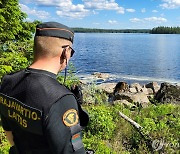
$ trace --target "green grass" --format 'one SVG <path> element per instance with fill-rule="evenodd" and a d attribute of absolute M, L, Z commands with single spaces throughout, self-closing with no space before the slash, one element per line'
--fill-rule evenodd
<path fill-rule="evenodd" d="M 102 154 L 102 151 L 99 149 L 99 145 L 95 142 L 104 143 L 108 149 L 103 152 L 105 154 L 109 154 L 109 150 L 111 151 L 110 153 L 151 153 L 151 152 L 146 143 L 144 139 L 135 128 L 117 114 L 119 110 L 140 124 L 144 129 L 145 134 L 149 135 L 153 139 L 151 141 L 164 139 L 163 140 L 165 143 L 162 149 L 157 152 L 174 153 L 178 153 L 179 149 L 180 127 L 180 115 L 179 117 L 180 106 L 176 105 L 168 104 L 156 105 L 158 106 L 152 105 L 147 108 L 135 111 L 131 111 L 127 109 L 120 105 L 113 106 L 103 105 L 89 106 L 85 106 L 91 116 L 91 120 L 89 124 L 84 133 L 84 140 L 85 146 L 89 148 L 96 149 L 96 154 Z"/>

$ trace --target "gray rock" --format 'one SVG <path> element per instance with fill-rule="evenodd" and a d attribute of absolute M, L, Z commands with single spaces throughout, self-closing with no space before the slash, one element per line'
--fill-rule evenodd
<path fill-rule="evenodd" d="M 113 93 L 114 89 L 114 88 L 116 85 L 116 83 L 101 83 L 103 84 L 97 85 L 98 90 L 99 89 L 102 89 L 104 91 L 108 94 Z"/>
<path fill-rule="evenodd" d="M 172 85 L 168 83 L 162 83 L 159 91 L 156 93 L 155 98 L 156 100 L 160 102 L 167 103 L 180 104 L 180 86 L 178 86 Z"/>
<path fill-rule="evenodd" d="M 119 93 L 114 96 L 114 100 L 127 100 L 127 101 L 132 103 L 133 102 L 132 95 L 134 94 L 124 92 L 123 93 Z"/>
<path fill-rule="evenodd" d="M 129 85 L 125 82 L 118 82 L 115 87 L 114 90 L 113 94 L 115 95 L 116 94 L 125 92 L 129 92 Z"/>
<path fill-rule="evenodd" d="M 146 94 L 142 93 L 139 93 L 132 95 L 133 102 L 138 103 L 144 108 L 148 106 L 149 105 L 150 105 L 149 99 L 148 98 Z"/>
<path fill-rule="evenodd" d="M 150 95 L 154 94 L 153 90 L 151 88 L 147 88 L 148 94 L 149 95 Z"/>
<path fill-rule="evenodd" d="M 152 89 L 154 94 L 158 92 L 157 91 L 161 88 L 160 87 L 157 82 L 152 82 L 150 83 L 149 83 L 145 85 L 147 89 L 148 88 L 151 88 Z"/>
<path fill-rule="evenodd" d="M 147 88 L 142 88 L 141 91 L 142 92 L 147 95 L 149 94 L 149 92 Z"/>
<path fill-rule="evenodd" d="M 98 78 L 105 79 L 109 78 L 111 76 L 107 73 L 94 72 L 92 75 Z"/>
<path fill-rule="evenodd" d="M 134 83 L 130 85 L 130 88 L 134 88 L 138 91 L 136 92 L 141 92 L 142 88 L 142 86 L 138 83 Z"/>
<path fill-rule="evenodd" d="M 131 93 L 127 93 L 125 92 L 123 93 L 117 93 L 119 94 L 115 95 L 114 100 L 125 100 L 131 103 L 137 103 L 141 104 L 142 107 L 147 107 L 149 104 L 149 100 L 146 94 L 142 93 L 143 92 L 139 93 L 133 93 L 135 94 Z"/>
<path fill-rule="evenodd" d="M 129 88 L 129 91 L 132 93 L 137 93 L 137 92 L 136 88 Z"/>

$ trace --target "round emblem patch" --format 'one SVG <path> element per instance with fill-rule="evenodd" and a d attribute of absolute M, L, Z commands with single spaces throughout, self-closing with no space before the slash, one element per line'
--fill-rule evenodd
<path fill-rule="evenodd" d="M 79 118 L 76 110 L 74 109 L 69 109 L 71 110 L 67 110 L 64 114 L 63 117 L 63 121 L 65 125 L 70 127 L 76 125 L 78 122 Z"/>

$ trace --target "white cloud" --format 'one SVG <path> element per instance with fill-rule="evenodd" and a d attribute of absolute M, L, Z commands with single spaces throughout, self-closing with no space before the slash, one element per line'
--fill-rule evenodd
<path fill-rule="evenodd" d="M 40 19 L 45 19 L 50 17 L 50 14 L 49 13 L 45 11 L 41 11 L 34 9 L 32 9 L 27 6 L 23 4 L 19 4 L 21 8 L 21 10 L 29 15 L 32 15 L 38 17 Z"/>
<path fill-rule="evenodd" d="M 61 5 L 65 6 L 66 5 L 67 6 L 72 3 L 72 0 L 28 0 L 30 1 L 34 3 L 34 2 L 38 5 L 43 6 L 41 5 L 50 6 L 61 6 Z"/>
<path fill-rule="evenodd" d="M 167 19 L 162 17 L 150 17 L 149 18 L 145 18 L 141 19 L 137 18 L 128 19 L 132 22 L 139 22 L 144 23 L 148 22 L 159 23 L 157 24 L 167 22 Z"/>
<path fill-rule="evenodd" d="M 168 22 L 166 21 L 168 20 L 162 17 L 152 17 L 148 18 L 144 18 L 144 20 L 152 22 L 160 23 L 164 22 Z"/>
<path fill-rule="evenodd" d="M 179 8 L 180 6 L 180 0 L 161 0 L 165 3 L 160 4 L 160 6 L 164 9 L 172 9 Z"/>
<path fill-rule="evenodd" d="M 130 20 L 130 21 L 134 23 L 137 22 L 141 22 L 142 20 L 138 18 L 133 18 L 128 20 Z"/>
<path fill-rule="evenodd" d="M 36 4 L 36 5 L 43 6 L 52 7 L 50 6 L 56 7 L 56 13 L 58 16 L 72 18 L 80 18 L 80 19 L 88 15 L 90 11 L 86 9 L 85 8 L 83 4 L 79 4 L 75 5 L 71 2 L 74 0 L 28 0 L 29 3 L 32 2 Z"/>
<path fill-rule="evenodd" d="M 146 11 L 146 9 L 144 8 L 140 10 L 142 11 L 140 12 L 145 13 Z"/>
<path fill-rule="evenodd" d="M 77 18 L 81 19 L 88 15 L 89 15 L 90 11 L 86 9 L 85 9 L 84 5 L 80 4 L 75 5 L 71 3 L 70 2 L 68 6 L 67 7 L 65 3 L 63 3 L 62 2 L 61 7 L 58 7 L 58 11 L 56 11 L 57 15 L 61 16 L 62 17 Z"/>
<path fill-rule="evenodd" d="M 56 11 L 56 14 L 61 17 L 75 18 L 81 19 L 85 17 L 86 15 L 87 17 L 87 13 L 85 12 L 71 12 L 65 11 L 67 12 L 61 11 Z"/>
<path fill-rule="evenodd" d="M 152 10 L 153 13 L 157 13 L 159 11 L 155 10 Z"/>
<path fill-rule="evenodd" d="M 127 12 L 133 12 L 131 13 L 135 12 L 135 9 L 126 9 Z"/>
<path fill-rule="evenodd" d="M 27 1 L 20 0 L 23 4 L 21 5 L 24 5 L 26 3 L 34 3 L 39 6 L 54 7 L 55 7 L 56 11 L 56 14 L 61 17 L 76 18 L 80 18 L 80 19 L 91 14 L 98 14 L 97 10 L 113 10 L 120 14 L 124 14 L 125 10 L 123 7 L 119 6 L 119 4 L 114 1 L 116 0 L 82 0 L 83 4 L 73 4 L 73 0 L 25 0 Z M 41 19 L 46 18 L 44 17 L 48 15 L 46 13 L 45 15 L 45 11 L 43 12 L 42 12 L 35 10 L 35 12 L 34 14 L 37 13 Z M 33 14 L 32 9 L 31 11 L 29 8 L 28 12 L 29 14 Z M 131 12 L 135 11 L 132 9 L 127 9 L 127 11 Z"/>
<path fill-rule="evenodd" d="M 124 8 L 119 6 L 118 3 L 115 2 L 115 0 L 81 0 L 85 3 L 83 4 L 79 4 L 75 5 L 71 2 L 74 0 L 33 0 L 35 1 L 31 0 L 27 0 L 33 2 L 34 2 L 38 5 L 52 6 L 56 6 L 57 7 L 62 8 L 66 7 L 66 9 L 72 8 L 72 4 L 74 7 L 78 5 L 83 5 L 85 10 L 86 8 L 88 11 L 93 10 L 116 10 L 118 14 L 119 13 L 124 14 Z M 64 11 L 64 9 L 59 9 L 62 11 Z"/>
<path fill-rule="evenodd" d="M 85 7 L 85 8 L 89 9 L 100 10 L 114 10 L 118 12 L 116 13 L 124 14 L 124 8 L 119 6 L 118 3 L 115 2 L 115 0 L 83 0 Z"/>
<path fill-rule="evenodd" d="M 117 24 L 117 21 L 115 20 L 108 20 L 108 23 L 111 24 Z"/>

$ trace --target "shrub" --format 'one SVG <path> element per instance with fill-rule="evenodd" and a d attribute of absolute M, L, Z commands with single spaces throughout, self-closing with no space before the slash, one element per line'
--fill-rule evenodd
<path fill-rule="evenodd" d="M 88 137 L 84 137 L 83 140 L 84 145 L 86 149 L 91 149 L 91 150 L 93 149 L 94 150 L 96 154 L 115 154 L 115 152 L 113 152 L 112 148 L 108 146 L 108 145 L 105 141 L 101 140 L 95 136 L 91 136 L 90 138 Z"/>
<path fill-rule="evenodd" d="M 8 154 L 9 152 L 10 145 L 9 144 L 7 140 L 6 141 L 6 136 L 5 136 L 3 128 L 0 126 L 0 154 Z"/>
<path fill-rule="evenodd" d="M 75 76 L 74 71 L 75 73 L 75 68 L 71 62 L 68 67 L 67 76 L 66 75 L 65 87 L 66 85 L 69 89 L 72 85 L 78 85 L 80 83 L 79 78 Z M 64 79 L 65 77 L 62 73 L 57 76 L 57 80 L 62 84 L 64 84 Z"/>
<path fill-rule="evenodd" d="M 87 105 L 97 105 L 104 104 L 108 104 L 107 99 L 108 101 L 108 97 L 104 91 L 100 89 L 99 90 L 93 82 L 92 84 L 90 84 L 83 89 L 84 99 L 84 103 Z"/>
<path fill-rule="evenodd" d="M 116 127 L 116 125 L 112 115 L 112 111 L 110 107 L 108 106 L 103 105 L 99 106 L 92 106 L 85 109 L 87 109 L 90 116 L 90 120 L 89 124 L 86 128 L 87 133 L 86 136 L 89 137 L 96 135 L 95 136 L 101 139 L 111 139 L 113 135 L 114 131 Z"/>
<path fill-rule="evenodd" d="M 32 40 L 28 40 L 30 41 L 22 42 L 7 42 L 4 44 L 0 46 L 0 80 L 1 82 L 2 77 L 6 74 L 7 74 L 18 71 L 25 68 L 30 64 L 31 64 L 33 57 L 32 53 L 33 47 L 32 49 L 33 44 Z"/>

